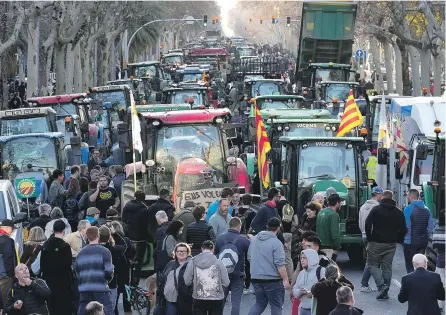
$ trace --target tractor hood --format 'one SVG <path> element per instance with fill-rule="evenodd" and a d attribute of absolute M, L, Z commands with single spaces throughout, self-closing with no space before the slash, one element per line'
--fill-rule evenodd
<path fill-rule="evenodd" d="M 291 119 L 312 119 L 327 118 L 331 118 L 331 113 L 327 110 L 323 110 L 319 109 L 315 110 L 309 109 L 264 109 L 259 111 L 263 119 L 275 118 L 278 119 L 284 118 Z"/>
<path fill-rule="evenodd" d="M 199 158 L 189 158 L 179 162 L 177 170 L 178 174 L 203 174 L 203 173 L 208 166 L 206 162 L 203 160 Z"/>
<path fill-rule="evenodd" d="M 347 200 L 348 191 L 347 187 L 344 183 L 340 181 L 327 179 L 328 180 L 322 179 L 324 180 L 318 180 L 314 183 L 313 188 L 313 195 L 316 193 L 320 192 L 324 194 L 325 197 L 325 194 L 326 190 L 330 187 L 335 189 L 337 194 L 342 198 L 346 200 Z"/>

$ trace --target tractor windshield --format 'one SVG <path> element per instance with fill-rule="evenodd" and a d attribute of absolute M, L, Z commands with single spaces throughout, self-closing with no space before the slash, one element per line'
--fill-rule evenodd
<path fill-rule="evenodd" d="M 349 188 L 355 186 L 356 176 L 356 172 L 354 152 L 353 148 L 347 149 L 345 143 L 337 142 L 321 142 L 308 143 L 306 148 L 302 146 L 299 154 L 298 169 L 298 179 L 299 187 L 310 187 L 315 181 L 324 179 L 341 181 Z"/>
<path fill-rule="evenodd" d="M 179 91 L 173 92 L 171 102 L 173 104 L 185 104 L 189 103 L 190 100 L 193 99 L 193 103 L 197 105 L 204 105 L 204 98 L 202 93 L 201 93 L 197 90 L 182 90 L 184 91 Z"/>
<path fill-rule="evenodd" d="M 49 124 L 49 120 L 44 116 L 40 117 L 30 117 L 15 119 L 1 119 L 1 136 L 5 136 L 25 134 L 32 133 L 43 133 L 52 131 Z"/>
<path fill-rule="evenodd" d="M 195 81 L 198 81 L 202 79 L 202 73 L 183 73 L 181 82 Z"/>
<path fill-rule="evenodd" d="M 277 82 L 254 82 L 252 85 L 252 95 L 253 97 L 257 96 L 268 95 L 279 95 L 283 94 L 281 85 Z"/>
<path fill-rule="evenodd" d="M 148 77 L 156 77 L 157 75 L 157 66 L 155 65 L 145 65 L 147 66 L 142 66 L 134 67 L 133 72 L 133 74 L 135 78 Z"/>
<path fill-rule="evenodd" d="M 336 136 L 337 132 L 330 129 L 328 131 L 325 127 L 326 124 L 322 123 L 318 124 L 308 123 L 289 123 L 290 130 L 283 130 L 283 136 L 296 137 L 318 137 L 323 138 Z"/>
<path fill-rule="evenodd" d="M 303 105 L 303 100 L 299 99 L 278 100 L 270 99 L 266 99 L 262 101 L 257 101 L 258 108 L 261 110 L 266 109 L 306 109 Z"/>
<path fill-rule="evenodd" d="M 217 127 L 212 125 L 182 125 L 180 126 L 166 126 L 159 130 L 156 145 L 156 161 L 163 170 L 160 175 L 160 181 L 167 182 L 172 185 L 178 163 L 189 158 L 198 158 L 205 162 L 207 169 L 211 169 L 215 171 L 216 181 L 221 183 L 223 174 L 223 149 L 221 146 L 220 134 Z M 197 173 L 203 176 L 202 170 L 197 170 Z"/>
<path fill-rule="evenodd" d="M 316 77 L 318 81 L 346 81 L 347 79 L 347 71 L 343 69 L 336 68 L 332 68 L 326 69 L 321 68 L 316 70 Z"/>
<path fill-rule="evenodd" d="M 56 150 L 54 140 L 46 138 L 32 137 L 22 138 L 14 139 L 4 144 L 2 155 L 2 166 L 3 170 L 8 172 L 8 178 L 12 181 L 16 176 L 17 174 L 22 172 L 37 171 L 50 175 L 57 167 L 57 163 Z"/>
<path fill-rule="evenodd" d="M 418 186 L 422 185 L 423 182 L 427 182 L 431 180 L 432 169 L 433 163 L 433 150 L 432 148 L 428 150 L 428 155 L 426 160 L 415 160 L 415 166 L 413 179 L 413 183 Z"/>
<path fill-rule="evenodd" d="M 167 56 L 163 58 L 163 63 L 165 64 L 169 64 L 182 63 L 182 56 L 178 55 L 174 56 Z"/>
<path fill-rule="evenodd" d="M 119 110 L 123 109 L 126 111 L 128 107 L 126 95 L 125 90 L 118 90 L 114 91 L 96 91 L 92 93 L 92 98 L 101 99 L 104 103 L 107 102 L 111 103 L 110 113 L 112 121 L 120 121 L 119 114 Z"/>
<path fill-rule="evenodd" d="M 325 101 L 330 102 L 334 99 L 334 98 L 338 100 L 339 102 L 344 101 L 348 98 L 350 90 L 351 89 L 349 84 L 330 84 L 326 86 Z"/>

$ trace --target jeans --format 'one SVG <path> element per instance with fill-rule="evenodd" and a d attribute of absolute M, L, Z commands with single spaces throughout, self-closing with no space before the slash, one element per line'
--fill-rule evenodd
<path fill-rule="evenodd" d="M 240 313 L 241 298 L 243 293 L 244 284 L 244 280 L 243 276 L 240 276 L 234 279 L 230 279 L 230 285 L 224 290 L 225 295 L 224 304 L 226 303 L 226 300 L 230 290 L 231 292 L 231 315 L 239 315 Z"/>
<path fill-rule="evenodd" d="M 166 304 L 166 311 L 165 315 L 177 315 L 177 307 L 176 303 L 167 301 Z"/>
<path fill-rule="evenodd" d="M 192 310 L 194 315 L 222 315 L 223 313 L 224 303 L 223 305 L 223 300 L 200 300 L 194 299 L 193 304 Z"/>
<path fill-rule="evenodd" d="M 118 295 L 117 292 L 118 289 L 116 288 L 112 289 L 110 289 L 111 295 L 111 301 L 113 309 L 114 310 L 116 306 L 117 298 Z"/>
<path fill-rule="evenodd" d="M 390 286 L 392 275 L 392 264 L 394 256 L 396 249 L 396 243 L 382 243 L 370 242 L 367 247 L 367 264 L 373 277 L 375 280 L 376 285 L 379 290 L 385 285 Z"/>
<path fill-rule="evenodd" d="M 269 302 L 271 309 L 271 315 L 282 315 L 282 306 L 283 308 L 285 290 L 283 284 L 281 280 L 275 282 L 268 282 L 264 283 L 254 282 L 253 283 L 255 294 L 256 301 L 249 311 L 249 315 L 259 315 L 263 313 Z"/>
<path fill-rule="evenodd" d="M 89 302 L 96 301 L 102 304 L 104 308 L 105 315 L 113 315 L 113 308 L 111 298 L 111 293 L 109 292 L 80 292 L 80 297 L 78 315 L 83 315 L 86 313 L 85 310 L 86 306 Z"/>
<path fill-rule="evenodd" d="M 412 264 L 412 259 L 415 254 L 422 254 L 424 255 L 426 250 L 426 246 L 416 246 L 409 244 L 405 244 L 404 242 L 403 247 L 403 248 L 405 263 L 407 273 L 410 273 L 414 271 L 413 262 Z"/>
<path fill-rule="evenodd" d="M 245 255 L 245 279 L 244 284 L 245 282 L 245 288 L 248 290 L 251 284 L 250 266 L 250 263 L 248 259 L 247 260 L 247 255 Z"/>
<path fill-rule="evenodd" d="M 369 282 L 371 275 L 371 273 L 368 264 L 366 263 L 363 273 L 362 280 L 361 279 L 361 284 L 362 286 L 367 287 L 369 286 Z M 368 242 L 366 238 L 363 238 L 364 247 L 367 248 L 367 246 Z"/>
<path fill-rule="evenodd" d="M 299 310 L 298 314 L 301 315 L 311 315 L 311 309 L 305 309 L 300 306 L 299 309 Z"/>

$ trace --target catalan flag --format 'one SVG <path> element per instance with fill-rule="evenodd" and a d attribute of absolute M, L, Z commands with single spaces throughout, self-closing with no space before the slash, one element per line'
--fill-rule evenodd
<path fill-rule="evenodd" d="M 398 118 L 397 122 L 396 131 L 396 144 L 397 148 L 396 151 L 399 152 L 399 165 L 400 173 L 402 174 L 405 170 L 407 168 L 409 155 L 408 157 L 408 151 L 405 145 L 405 144 L 402 133 L 400 120 Z"/>
<path fill-rule="evenodd" d="M 257 106 L 255 103 L 255 117 L 257 137 L 257 142 L 258 166 L 259 176 L 262 181 L 265 188 L 269 188 L 269 168 L 267 160 L 267 153 L 271 150 L 271 146 L 266 132 L 264 124 Z"/>
<path fill-rule="evenodd" d="M 338 138 L 343 136 L 354 128 L 362 125 L 363 118 L 357 105 L 354 99 L 353 92 L 351 89 L 344 109 L 344 110 L 339 129 L 337 134 Z"/>

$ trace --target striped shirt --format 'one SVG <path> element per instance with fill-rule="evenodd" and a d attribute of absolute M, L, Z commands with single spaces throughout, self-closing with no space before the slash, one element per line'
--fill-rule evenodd
<path fill-rule="evenodd" d="M 102 245 L 96 244 L 88 244 L 79 253 L 75 262 L 74 268 L 79 281 L 79 292 L 109 292 L 108 282 L 112 279 L 114 268 L 110 251 Z"/>

